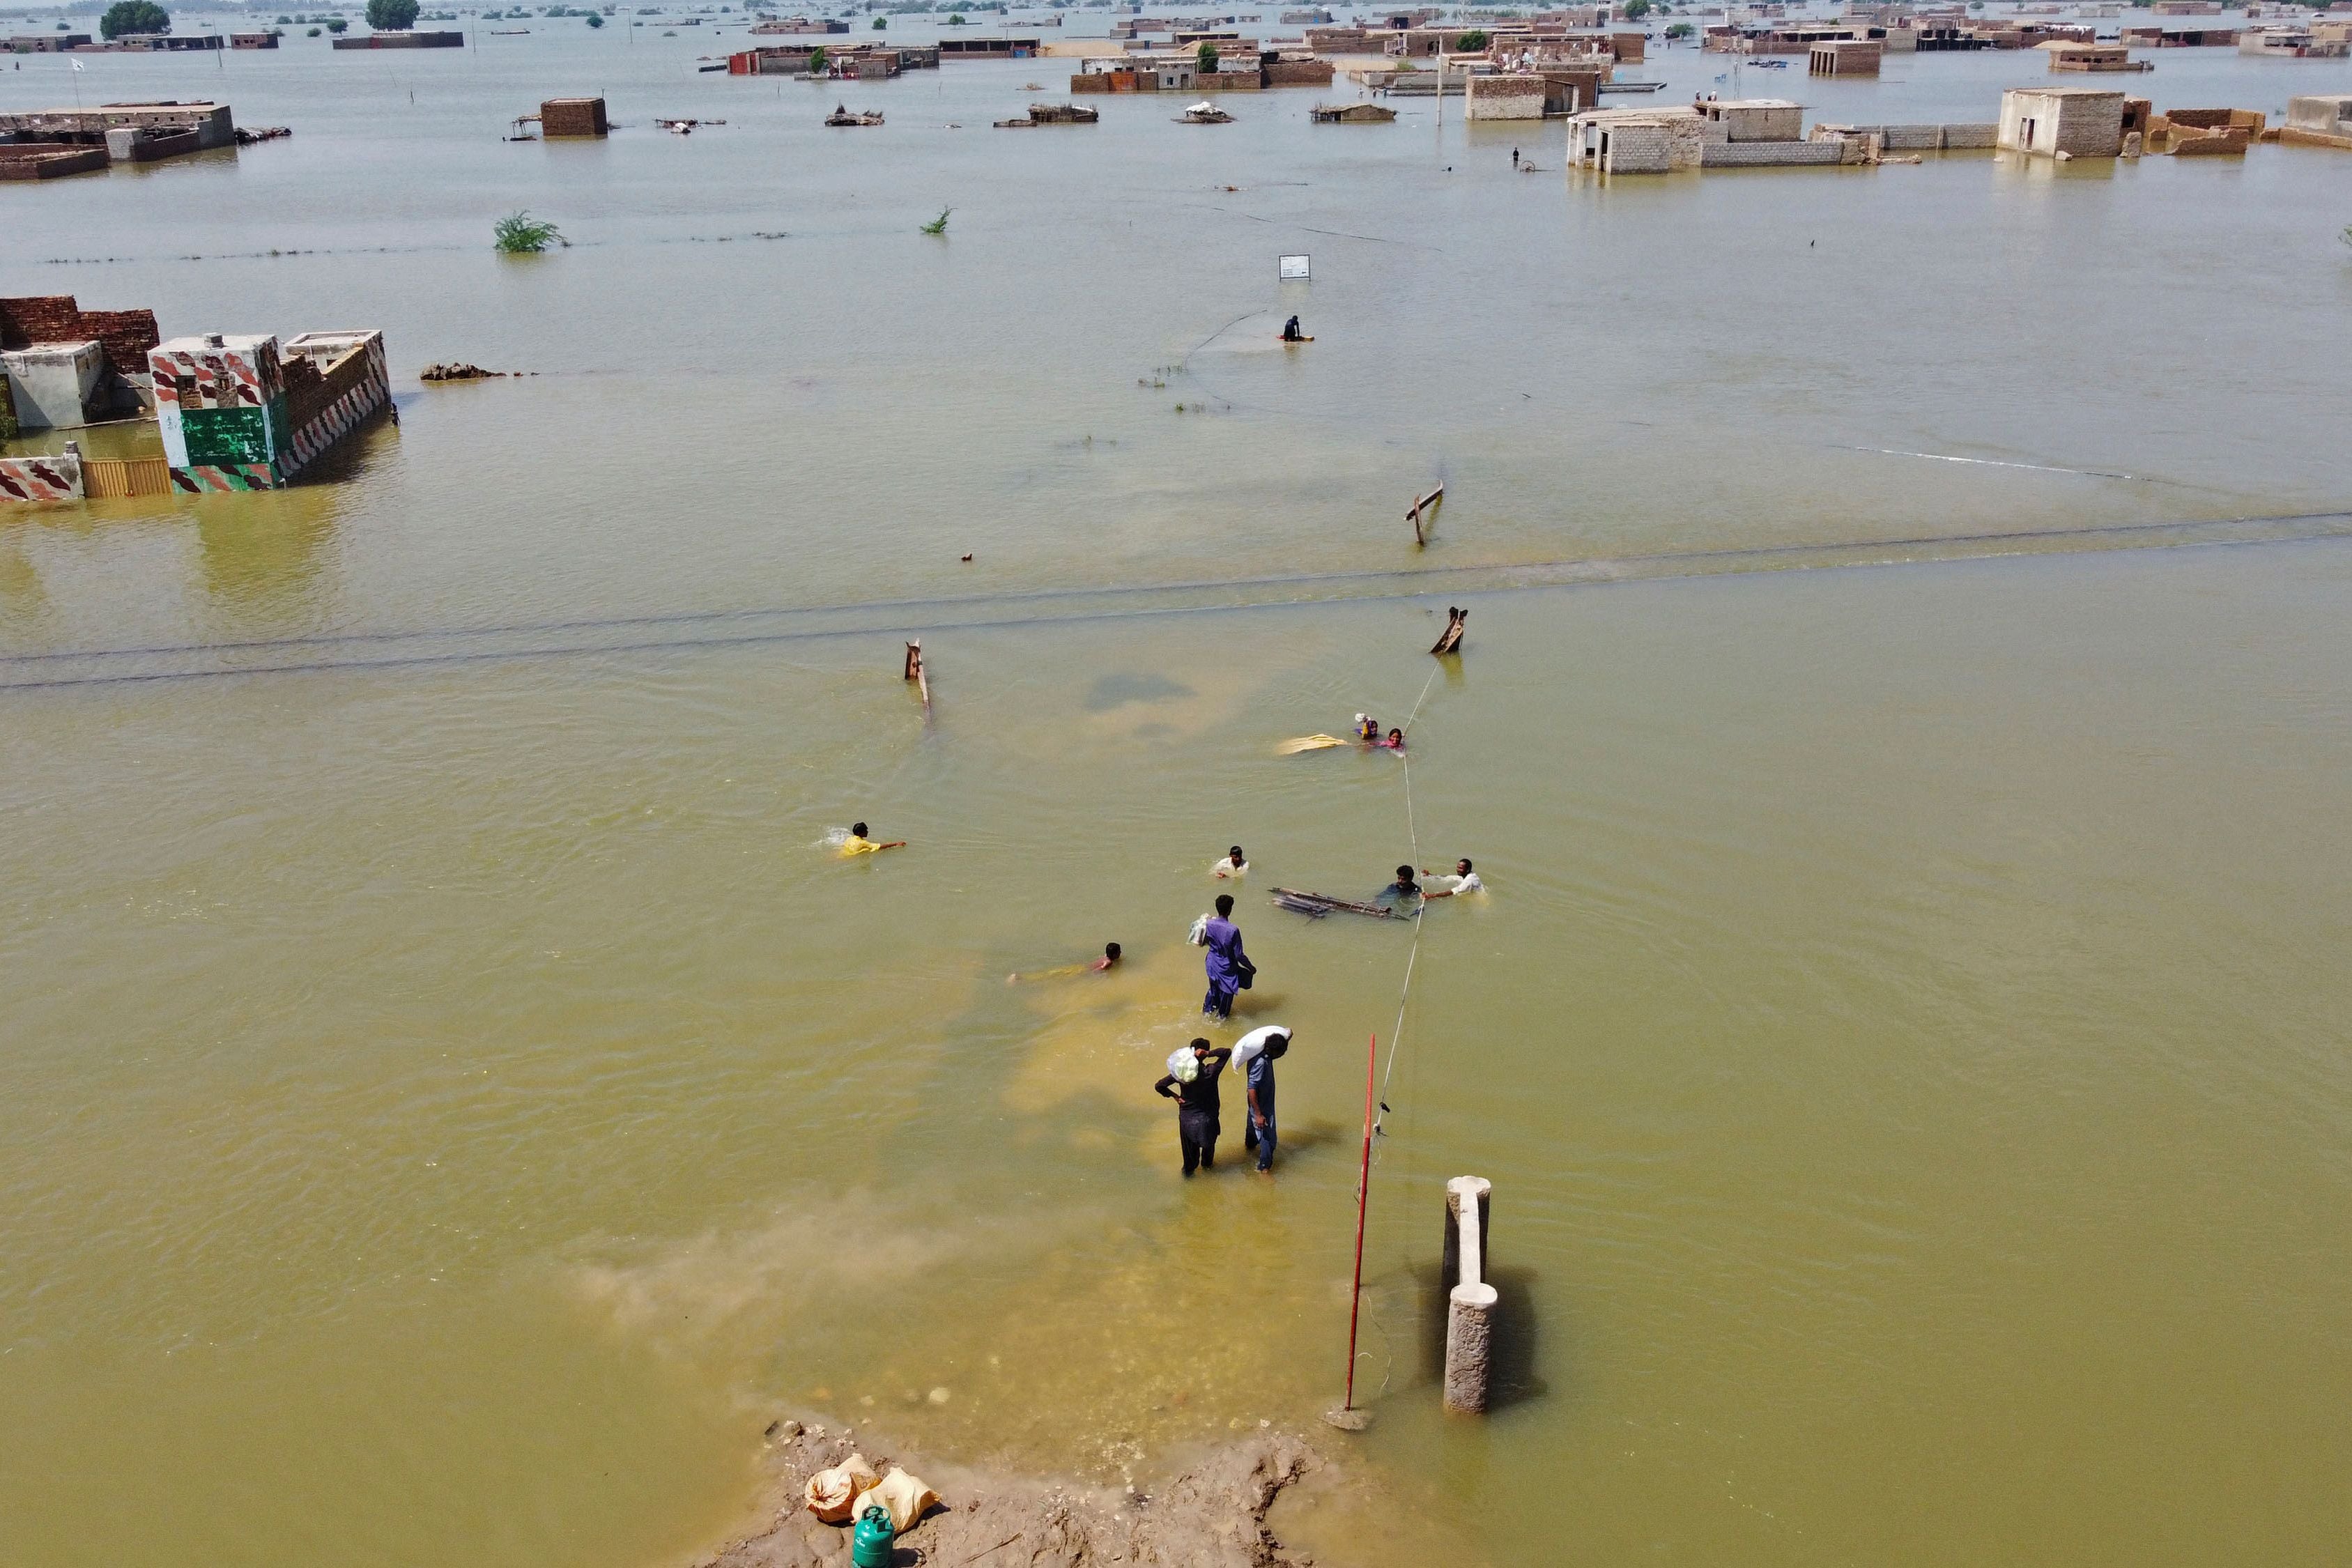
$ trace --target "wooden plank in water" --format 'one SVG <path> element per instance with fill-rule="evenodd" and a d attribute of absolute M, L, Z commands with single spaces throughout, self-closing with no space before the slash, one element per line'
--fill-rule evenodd
<path fill-rule="evenodd" d="M 1414 528 L 1417 544 L 1425 545 L 1426 542 L 1423 522 L 1423 515 L 1442 504 L 1445 487 L 1441 481 L 1432 491 L 1415 500 L 1406 514 Z"/>

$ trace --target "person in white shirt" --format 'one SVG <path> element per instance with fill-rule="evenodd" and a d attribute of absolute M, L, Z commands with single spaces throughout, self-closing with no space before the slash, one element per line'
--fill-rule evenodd
<path fill-rule="evenodd" d="M 1213 864 L 1212 874 L 1219 879 L 1231 879 L 1244 876 L 1249 868 L 1241 845 L 1231 846 L 1227 858 Z"/>
<path fill-rule="evenodd" d="M 1457 860 L 1454 883 L 1451 887 L 1442 889 L 1424 889 L 1424 897 L 1431 900 L 1485 891 L 1483 882 L 1473 868 L 1473 862 L 1466 858 Z M 1441 874 L 1423 868 L 1422 874 L 1425 877 Z"/>

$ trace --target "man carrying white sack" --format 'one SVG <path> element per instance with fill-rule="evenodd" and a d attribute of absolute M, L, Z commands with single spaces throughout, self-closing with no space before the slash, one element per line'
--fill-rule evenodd
<path fill-rule="evenodd" d="M 1270 1175 L 1276 1141 L 1275 1062 L 1286 1053 L 1293 1037 L 1289 1027 L 1270 1025 L 1247 1034 L 1234 1047 L 1231 1065 L 1241 1077 L 1245 1088 L 1247 1117 L 1244 1132 L 1244 1148 L 1255 1151 L 1257 1173 Z"/>

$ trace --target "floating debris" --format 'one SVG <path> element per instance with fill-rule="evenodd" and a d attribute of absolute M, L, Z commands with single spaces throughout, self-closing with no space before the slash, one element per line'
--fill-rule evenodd
<path fill-rule="evenodd" d="M 884 122 L 884 114 L 877 110 L 854 113 L 847 110 L 845 106 L 837 104 L 835 109 L 823 122 L 829 127 L 881 126 Z"/>
<path fill-rule="evenodd" d="M 1312 919 L 1319 919 L 1336 911 L 1353 912 L 1371 918 L 1387 920 L 1395 918 L 1395 910 L 1375 904 L 1344 900 L 1308 891 L 1275 888 L 1271 901 L 1280 908 L 1307 915 Z"/>
<path fill-rule="evenodd" d="M 526 373 L 494 372 L 467 362 L 446 363 L 427 365 L 419 374 L 420 381 L 426 383 L 449 383 L 539 374 L 535 372 Z"/>

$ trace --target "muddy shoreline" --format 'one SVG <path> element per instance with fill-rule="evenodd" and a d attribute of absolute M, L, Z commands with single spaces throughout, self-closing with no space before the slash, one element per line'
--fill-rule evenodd
<path fill-rule="evenodd" d="M 1277 1540 L 1267 1518 L 1278 1500 L 1310 1479 L 1329 1479 L 1333 1462 L 1297 1436 L 1266 1429 L 1213 1447 L 1152 1489 L 1116 1489 L 989 1472 L 908 1455 L 866 1435 L 786 1419 L 770 1428 L 759 1511 L 766 1525 L 693 1561 L 696 1568 L 832 1568 L 850 1563 L 851 1530 L 817 1520 L 803 1503 L 808 1477 L 861 1452 L 878 1471 L 902 1465 L 939 1492 L 942 1501 L 898 1538 L 893 1563 L 937 1568 L 1086 1568 L 1112 1563 L 1188 1568 L 1310 1568 L 1317 1559 Z"/>

